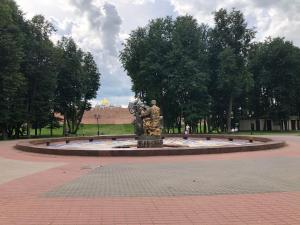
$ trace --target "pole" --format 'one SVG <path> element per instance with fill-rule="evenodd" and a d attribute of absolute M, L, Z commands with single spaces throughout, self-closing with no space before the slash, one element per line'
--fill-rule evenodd
<path fill-rule="evenodd" d="M 98 137 L 100 135 L 99 124 L 99 119 L 97 115 L 97 121 L 98 133 L 97 131 Z"/>

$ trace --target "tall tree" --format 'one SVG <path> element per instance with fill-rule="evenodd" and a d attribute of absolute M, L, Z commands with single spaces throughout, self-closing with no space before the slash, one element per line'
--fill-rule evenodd
<path fill-rule="evenodd" d="M 22 109 L 23 105 L 23 98 L 24 88 L 26 84 L 25 79 L 22 73 L 20 73 L 20 67 L 23 57 L 23 41 L 24 39 L 21 28 L 25 22 L 21 11 L 19 10 L 14 1 L 8 0 L 4 0 L 0 2 L 0 126 L 1 132 L 4 138 L 12 135 L 13 129 L 23 123 L 24 113 Z"/>
<path fill-rule="evenodd" d="M 84 111 L 90 109 L 91 105 L 88 101 L 96 97 L 97 91 L 100 85 L 100 74 L 91 53 L 84 53 L 81 49 L 80 50 L 72 39 L 63 38 L 59 45 L 62 56 L 61 61 L 62 59 L 61 67 L 58 76 L 58 84 L 56 94 L 56 110 L 64 116 L 64 124 L 65 130 L 67 126 L 70 133 L 75 135 L 78 130 Z"/>
<path fill-rule="evenodd" d="M 135 93 L 136 97 L 140 98 L 144 101 L 148 102 L 152 99 L 156 99 L 162 110 L 163 116 L 169 103 L 165 100 L 171 96 L 167 96 L 167 87 L 169 79 L 169 72 L 170 66 L 167 58 L 171 50 L 171 34 L 173 27 L 173 20 L 169 17 L 152 20 L 145 28 L 139 28 L 131 33 L 129 38 L 128 38 L 120 55 L 120 59 L 128 75 L 131 79 L 133 83 L 132 89 Z"/>
<path fill-rule="evenodd" d="M 254 75 L 255 85 L 253 90 L 251 93 L 252 106 L 251 110 L 256 118 L 271 119 L 275 121 L 283 121 L 289 118 L 289 116 L 295 115 L 299 115 L 299 101 L 298 101 L 300 73 L 299 67 L 300 57 L 300 49 L 294 46 L 292 42 L 286 41 L 282 38 L 268 38 L 262 43 L 257 43 L 250 54 L 250 60 L 249 67 Z M 281 122 L 281 129 L 287 129 Z M 266 124 L 263 128 L 266 129 Z"/>
<path fill-rule="evenodd" d="M 174 97 L 174 101 L 177 103 L 177 107 L 181 109 L 181 114 L 180 116 L 184 118 L 185 122 L 189 124 L 194 131 L 197 126 L 199 121 L 207 116 L 207 113 L 209 98 L 207 87 L 208 83 L 207 49 L 207 27 L 203 25 L 199 26 L 196 20 L 190 16 L 177 17 L 174 23 L 174 28 L 172 34 L 172 50 L 167 60 L 170 62 L 170 81 L 168 85 L 168 89 Z M 181 122 L 178 119 L 178 127 L 180 132 Z"/>
<path fill-rule="evenodd" d="M 35 135 L 37 135 L 37 129 L 45 126 L 47 122 L 50 110 L 53 106 L 52 104 L 56 87 L 57 73 L 57 65 L 59 64 L 56 50 L 50 38 L 50 36 L 54 30 L 53 26 L 42 16 L 38 15 L 33 17 L 32 20 L 28 22 L 28 26 L 26 30 L 26 34 L 25 57 L 22 66 L 22 70 L 27 79 L 27 92 L 26 96 L 27 100 L 27 114 L 28 134 L 30 134 L 31 123 L 35 129 Z"/>
<path fill-rule="evenodd" d="M 210 49 L 212 60 L 212 65 L 211 73 L 212 80 L 217 80 L 217 87 L 212 89 L 222 94 L 218 100 L 218 94 L 216 100 L 219 104 L 221 99 L 226 100 L 228 107 L 218 113 L 221 118 L 224 111 L 226 115 L 227 132 L 231 132 L 231 122 L 233 105 L 236 98 L 240 95 L 243 90 L 248 89 L 253 83 L 251 74 L 247 68 L 247 59 L 251 46 L 251 42 L 255 36 L 254 30 L 248 28 L 243 15 L 240 11 L 234 9 L 229 12 L 225 9 L 221 9 L 214 14 L 215 26 L 212 30 L 211 35 Z"/>
<path fill-rule="evenodd" d="M 0 112 L 0 135 L 5 138 L 14 135 L 18 137 L 25 124 L 27 124 L 27 134 L 30 135 L 31 127 L 35 128 L 35 133 L 37 136 L 37 130 L 45 126 L 50 122 L 53 126 L 54 116 L 54 110 L 57 109 L 64 113 L 71 132 L 76 133 L 84 111 L 90 108 L 89 100 L 96 97 L 96 93 L 100 84 L 99 81 L 99 73 L 95 62 L 91 54 L 82 52 L 72 40 L 65 39 L 57 48 L 50 39 L 51 34 L 55 31 L 52 25 L 41 15 L 34 16 L 31 20 L 25 20 L 23 15 L 16 5 L 14 0 L 4 0 L 0 2 Z M 62 98 L 54 98 L 58 96 L 62 96 Z"/>
<path fill-rule="evenodd" d="M 206 108 L 204 105 L 208 102 L 208 97 L 206 85 L 208 76 L 206 63 L 207 59 L 207 27 L 203 26 L 199 27 L 195 19 L 190 16 L 179 17 L 174 21 L 169 17 L 156 19 L 152 21 L 144 28 L 139 28 L 131 33 L 129 38 L 124 45 L 124 48 L 120 55 L 121 62 L 133 82 L 133 90 L 138 97 L 145 101 L 152 99 L 157 99 L 165 119 L 165 126 L 169 129 L 176 124 L 179 130 L 181 129 L 181 120 L 183 116 L 191 123 L 195 124 L 197 120 L 202 117 Z"/>

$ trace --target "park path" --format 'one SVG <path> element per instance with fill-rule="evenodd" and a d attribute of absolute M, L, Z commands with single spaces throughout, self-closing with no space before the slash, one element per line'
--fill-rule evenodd
<path fill-rule="evenodd" d="M 47 224 L 65 225 L 132 224 L 218 224 L 222 225 L 247 224 L 277 224 L 300 225 L 300 136 L 290 136 L 272 136 L 272 138 L 286 141 L 289 145 L 277 150 L 209 155 L 184 156 L 142 157 L 77 157 L 44 155 L 22 152 L 14 149 L 15 141 L 0 142 L 0 224 L 40 225 Z"/>

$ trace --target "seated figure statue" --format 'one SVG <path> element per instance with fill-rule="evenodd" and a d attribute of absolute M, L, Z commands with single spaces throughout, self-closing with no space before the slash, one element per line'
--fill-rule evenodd
<path fill-rule="evenodd" d="M 160 109 L 156 104 L 156 100 L 152 100 L 151 103 L 152 106 L 150 107 L 145 107 L 143 111 L 142 109 L 141 116 L 143 119 L 143 121 L 144 135 L 153 136 L 160 136 L 161 134 L 161 122 Z"/>
<path fill-rule="evenodd" d="M 160 116 L 160 108 L 156 105 L 156 101 L 154 100 L 151 101 L 151 108 L 138 99 L 135 101 L 128 104 L 129 112 L 134 115 L 135 119 L 134 121 L 135 129 L 135 133 L 137 136 L 137 148 L 150 148 L 159 147 L 163 146 L 163 140 L 161 137 L 161 126 L 162 116 Z"/>

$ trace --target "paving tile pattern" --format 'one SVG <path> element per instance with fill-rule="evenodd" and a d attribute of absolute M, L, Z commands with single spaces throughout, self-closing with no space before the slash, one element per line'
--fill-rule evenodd
<path fill-rule="evenodd" d="M 13 148 L 17 141 L 0 142 L 0 157 L 9 159 L 43 163 L 50 162 L 63 163 L 63 166 L 42 171 L 0 184 L 0 225 L 122 225 L 237 225 L 300 225 L 300 192 L 271 192 L 270 188 L 283 190 L 298 190 L 299 177 L 300 141 L 299 136 L 271 137 L 280 140 L 286 140 L 289 146 L 271 151 L 247 152 L 228 154 L 184 156 L 140 157 L 79 157 L 44 155 L 22 152 Z M 151 170 L 161 173 L 161 180 L 154 180 L 160 184 L 171 178 L 165 173 L 169 173 L 170 177 L 182 175 L 189 183 L 191 178 L 199 182 L 200 173 L 207 183 L 215 184 L 211 180 L 214 176 L 224 183 L 234 179 L 239 180 L 254 186 L 260 185 L 257 179 L 265 180 L 271 185 L 268 189 L 269 193 L 243 194 L 192 195 L 178 196 L 152 196 L 140 197 L 122 196 L 118 197 L 110 196 L 87 195 L 82 197 L 74 197 L 46 196 L 59 189 L 100 171 L 100 169 L 118 171 L 120 179 L 116 184 L 124 185 L 124 181 L 129 182 L 127 177 L 123 174 L 129 170 L 145 171 L 143 175 L 139 172 L 140 180 L 144 176 L 151 177 Z M 192 170 L 197 171 L 197 180 L 194 175 L 187 179 Z M 240 183 L 234 183 L 234 188 L 238 187 Z M 183 168 L 181 173 L 177 174 L 179 168 Z M 209 173 L 204 172 L 213 167 Z M 109 182 L 111 188 L 113 183 Z M 205 185 L 202 179 L 202 186 Z"/>
<path fill-rule="evenodd" d="M 295 173 L 295 171 L 300 171 L 300 158 L 282 157 L 254 159 L 209 161 L 195 162 L 162 163 L 152 164 L 114 164 L 98 167 L 94 169 L 90 172 L 70 182 L 52 190 L 46 193 L 45 196 L 50 197 L 101 197 L 106 196 L 110 197 L 125 196 L 129 197 L 168 196 L 206 195 L 241 194 L 267 193 L 276 192 L 293 192 L 300 191 L 300 173 Z"/>
<path fill-rule="evenodd" d="M 63 163 L 59 163 L 53 162 L 52 163 L 48 162 L 49 163 L 41 162 L 28 162 L 20 160 L 16 160 L 8 159 L 0 157 L 0 172 L 1 170 L 0 177 L 0 184 L 8 182 L 12 180 L 26 176 L 32 174 L 45 170 L 63 165 Z"/>

